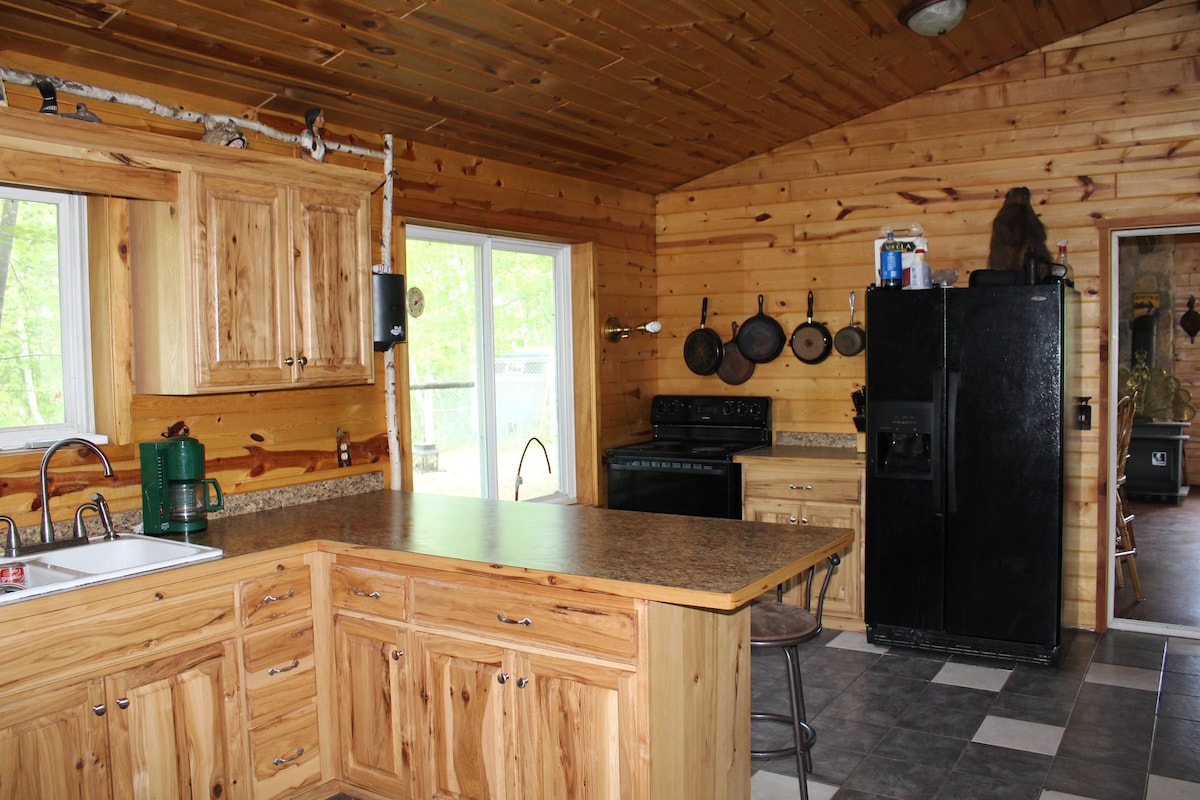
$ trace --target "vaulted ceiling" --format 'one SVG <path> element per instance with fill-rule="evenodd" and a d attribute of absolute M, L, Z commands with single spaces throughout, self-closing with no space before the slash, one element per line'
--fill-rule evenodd
<path fill-rule="evenodd" d="M 262 119 L 300 120 L 308 107 L 325 108 L 331 139 L 348 127 L 624 187 L 655 193 L 1136 11 L 1157 0 L 972 0 L 962 25 L 940 38 L 925 38 L 903 28 L 896 16 L 909 0 L 329 0 L 113 0 L 0 0 L 0 66 L 10 66 L 15 53 L 102 72 L 130 81 L 219 97 Z"/>

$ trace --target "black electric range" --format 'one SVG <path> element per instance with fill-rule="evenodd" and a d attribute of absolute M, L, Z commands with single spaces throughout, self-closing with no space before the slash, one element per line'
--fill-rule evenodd
<path fill-rule="evenodd" d="M 609 508 L 686 515 L 741 519 L 741 466 L 732 462 L 733 456 L 771 443 L 771 402 L 769 397 L 732 397 L 684 395 L 659 395 L 653 399 L 651 409 L 652 439 L 606 450 Z"/>

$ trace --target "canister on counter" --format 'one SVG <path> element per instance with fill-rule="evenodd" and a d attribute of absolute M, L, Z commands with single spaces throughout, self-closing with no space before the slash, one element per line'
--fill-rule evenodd
<path fill-rule="evenodd" d="M 26 588 L 26 565 L 22 562 L 10 562 L 0 566 L 0 593 L 4 593 L 21 590 Z"/>

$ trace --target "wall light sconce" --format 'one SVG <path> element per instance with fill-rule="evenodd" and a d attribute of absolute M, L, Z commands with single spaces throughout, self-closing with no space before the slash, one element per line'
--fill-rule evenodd
<path fill-rule="evenodd" d="M 899 13 L 899 21 L 918 34 L 932 37 L 947 33 L 959 24 L 962 20 L 970 0 L 914 0 Z"/>
<path fill-rule="evenodd" d="M 642 331 L 646 333 L 656 334 L 662 330 L 662 324 L 656 320 L 650 321 L 638 326 L 633 327 L 623 326 L 616 316 L 607 319 L 602 330 L 604 337 L 609 341 L 615 343 L 629 336 L 632 331 Z"/>

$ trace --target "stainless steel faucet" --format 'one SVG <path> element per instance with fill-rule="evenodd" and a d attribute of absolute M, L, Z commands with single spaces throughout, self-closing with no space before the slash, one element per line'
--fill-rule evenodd
<path fill-rule="evenodd" d="M 64 446 L 73 445 L 84 447 L 90 450 L 97 455 L 103 464 L 105 477 L 112 477 L 113 473 L 111 465 L 107 457 L 98 447 L 88 440 L 77 437 L 70 437 L 58 441 L 52 444 L 47 448 L 40 465 L 40 497 L 42 505 L 41 534 L 41 540 L 45 545 L 54 542 L 54 530 L 49 510 L 49 495 L 47 483 L 47 469 L 50 459 L 55 452 Z"/>
<path fill-rule="evenodd" d="M 8 530 L 8 534 L 5 546 L 3 552 L 4 557 L 16 557 L 20 551 L 20 545 L 17 528 L 14 520 L 7 516 L 0 515 L 0 522 L 7 524 Z"/>

